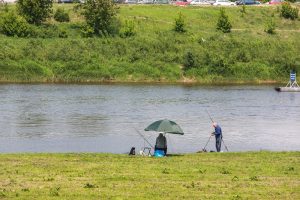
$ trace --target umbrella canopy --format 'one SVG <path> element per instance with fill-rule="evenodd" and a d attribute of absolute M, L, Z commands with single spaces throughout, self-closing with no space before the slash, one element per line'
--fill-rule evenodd
<path fill-rule="evenodd" d="M 166 120 L 162 120 L 156 121 L 151 124 L 146 128 L 143 130 L 148 131 L 152 131 L 168 133 L 184 135 L 184 133 L 180 126 L 175 123 L 175 122 L 165 119 Z"/>

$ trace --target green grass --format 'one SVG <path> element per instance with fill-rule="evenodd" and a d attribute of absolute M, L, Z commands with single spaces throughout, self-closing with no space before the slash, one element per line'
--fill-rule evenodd
<path fill-rule="evenodd" d="M 299 166 L 300 158 L 300 152 L 251 152 L 247 153 L 204 153 L 179 155 L 162 158 L 104 154 L 0 154 L 0 199 L 6 199 L 256 199 L 300 199 L 300 193 L 300 170 Z"/>
<path fill-rule="evenodd" d="M 62 7 L 71 14 L 71 23 L 59 23 L 51 19 L 46 23 L 52 26 L 36 28 L 44 38 L 10 38 L 0 34 L 0 82 L 102 82 L 106 81 L 133 82 L 188 82 L 211 83 L 215 81 L 220 83 L 267 82 L 287 82 L 289 71 L 293 66 L 300 70 L 300 42 L 299 38 L 300 30 L 300 19 L 293 21 L 281 18 L 278 6 L 247 6 L 245 15 L 241 12 L 242 7 L 225 8 L 233 27 L 232 33 L 224 34 L 216 31 L 216 25 L 219 13 L 219 8 L 210 6 L 202 7 L 179 7 L 167 5 L 120 5 L 118 17 L 123 24 L 125 20 L 132 20 L 135 24 L 136 36 L 128 38 L 122 38 L 118 36 L 102 38 L 82 38 L 81 30 L 84 20 L 78 13 L 74 12 L 72 4 L 54 4 L 54 10 L 58 7 Z M 185 17 L 187 32 L 183 34 L 173 32 L 174 20 L 180 11 Z M 276 34 L 270 35 L 264 32 L 268 19 L 273 16 L 276 26 Z M 188 52 L 192 52 L 196 64 L 190 69 L 184 71 L 185 58 Z M 61 38 L 57 37 L 63 30 L 69 38 Z M 15 9 L 13 5 L 9 9 Z"/>

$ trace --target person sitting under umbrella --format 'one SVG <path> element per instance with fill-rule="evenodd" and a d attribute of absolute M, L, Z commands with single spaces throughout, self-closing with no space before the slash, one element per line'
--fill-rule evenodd
<path fill-rule="evenodd" d="M 156 138 L 155 151 L 157 150 L 161 150 L 164 151 L 165 156 L 167 153 L 167 142 L 166 137 L 162 134 L 164 133 L 159 133 L 159 136 Z"/>

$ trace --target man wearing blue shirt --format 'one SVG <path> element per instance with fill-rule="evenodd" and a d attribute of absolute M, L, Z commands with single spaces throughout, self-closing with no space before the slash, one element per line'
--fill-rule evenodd
<path fill-rule="evenodd" d="M 212 133 L 212 135 L 215 135 L 216 141 L 216 146 L 217 152 L 220 152 L 221 150 L 222 134 L 222 130 L 220 126 L 216 123 L 214 121 L 213 126 L 215 128 L 215 132 Z"/>

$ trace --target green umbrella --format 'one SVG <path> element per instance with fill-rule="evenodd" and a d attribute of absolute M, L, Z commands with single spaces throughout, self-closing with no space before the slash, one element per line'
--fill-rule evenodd
<path fill-rule="evenodd" d="M 184 135 L 184 133 L 180 127 L 180 126 L 175 123 L 175 122 L 165 119 L 166 120 L 162 120 L 156 121 L 151 124 L 146 128 L 143 130 L 148 131 L 152 131 L 168 133 Z"/>

